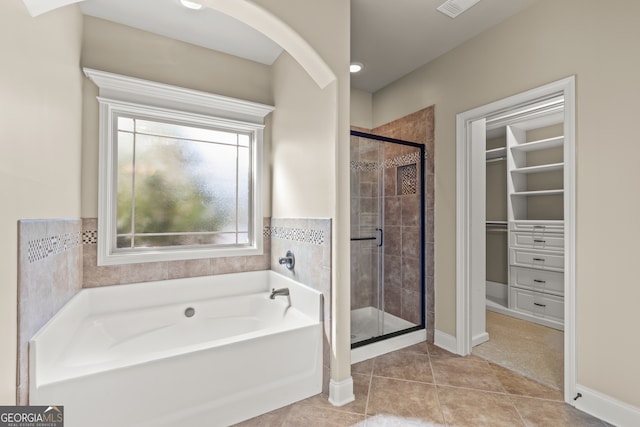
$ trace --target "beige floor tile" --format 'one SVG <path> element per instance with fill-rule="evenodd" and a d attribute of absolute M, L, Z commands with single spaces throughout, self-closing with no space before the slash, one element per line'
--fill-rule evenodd
<path fill-rule="evenodd" d="M 373 376 L 372 381 L 367 409 L 367 415 L 387 414 L 396 415 L 404 417 L 415 418 L 425 421 L 443 423 L 443 418 L 436 392 L 435 386 L 430 384 L 394 379 L 378 377 Z"/>
<path fill-rule="evenodd" d="M 431 357 L 431 363 L 436 385 L 443 385 L 468 388 L 482 390 L 486 391 L 501 392 L 505 391 L 501 383 L 487 362 L 478 358 L 468 357 L 452 358 L 448 357 L 444 358 Z"/>
<path fill-rule="evenodd" d="M 553 400 L 563 401 L 564 397 L 561 391 L 546 386 L 538 382 L 525 377 L 498 365 L 491 363 L 489 365 L 500 381 L 507 393 L 516 395 Z"/>
<path fill-rule="evenodd" d="M 438 386 L 438 395 L 444 417 L 447 425 L 458 427 L 508 427 L 525 426 L 514 405 L 507 395 L 503 394 L 466 389 Z"/>
<path fill-rule="evenodd" d="M 401 351 L 396 351 L 375 358 L 373 373 L 374 376 L 378 376 L 424 382 L 433 383 L 433 375 L 431 369 L 429 356 L 425 354 L 421 354 Z"/>
<path fill-rule="evenodd" d="M 516 408 L 524 420 L 527 427 L 603 427 L 607 425 L 600 420 L 576 409 L 562 402 L 557 402 L 530 398 L 510 396 Z"/>
<path fill-rule="evenodd" d="M 338 411 L 331 409 L 318 407 L 302 403 L 298 403 L 292 407 L 282 427 L 349 427 L 365 420 L 364 415 Z"/>
<path fill-rule="evenodd" d="M 401 349 L 397 351 L 404 352 L 409 352 L 423 354 L 429 354 L 429 348 L 432 344 L 426 342 L 422 342 L 422 343 L 415 344 Z"/>
<path fill-rule="evenodd" d="M 240 423 L 234 425 L 234 427 L 279 427 L 283 425 L 288 415 L 292 405 L 290 405 L 283 408 L 278 409 Z"/>
<path fill-rule="evenodd" d="M 366 374 L 371 375 L 373 368 L 374 362 L 374 358 L 357 363 L 351 365 L 351 372 L 353 373 Z"/>
<path fill-rule="evenodd" d="M 427 343 L 428 352 L 431 357 L 448 358 L 461 358 L 462 356 L 457 355 L 437 346 L 433 344 L 429 343 Z"/>

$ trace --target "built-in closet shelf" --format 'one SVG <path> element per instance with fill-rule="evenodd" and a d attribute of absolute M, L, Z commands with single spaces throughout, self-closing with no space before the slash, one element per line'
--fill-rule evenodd
<path fill-rule="evenodd" d="M 555 137 L 541 140 L 518 144 L 511 146 L 511 150 L 524 152 L 542 150 L 552 148 L 561 147 L 564 143 L 564 136 Z"/>
<path fill-rule="evenodd" d="M 515 192 L 511 193 L 511 196 L 540 196 L 559 195 L 563 195 L 565 190 L 561 189 L 555 189 L 553 190 L 545 190 L 531 191 L 527 191 Z"/>
<path fill-rule="evenodd" d="M 544 173 L 542 172 L 560 171 L 564 169 L 564 163 L 554 163 L 552 164 L 547 164 L 536 166 L 518 168 L 511 170 L 511 173 L 525 174 Z"/>
<path fill-rule="evenodd" d="M 506 147 L 499 147 L 501 148 L 491 149 L 486 151 L 486 160 L 489 161 L 493 161 L 506 160 Z"/>

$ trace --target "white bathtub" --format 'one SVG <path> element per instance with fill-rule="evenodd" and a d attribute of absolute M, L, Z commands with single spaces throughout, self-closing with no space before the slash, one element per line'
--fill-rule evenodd
<path fill-rule="evenodd" d="M 320 293 L 272 271 L 254 272 L 162 281 L 82 290 L 30 340 L 29 368 L 30 380 L 29 401 L 30 405 L 64 405 L 65 427 L 137 426 L 227 426 L 319 393 L 322 387 L 322 297 Z M 289 287 L 291 307 L 286 296 L 269 299 L 270 288 Z M 194 309 L 194 315 L 187 318 L 186 309 Z"/>

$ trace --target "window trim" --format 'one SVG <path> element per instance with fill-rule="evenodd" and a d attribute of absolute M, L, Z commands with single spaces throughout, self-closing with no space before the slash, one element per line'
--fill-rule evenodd
<path fill-rule="evenodd" d="M 97 265 L 110 265 L 237 256 L 261 255 L 263 251 L 263 220 L 262 207 L 263 147 L 264 119 L 275 107 L 129 77 L 86 68 L 84 72 L 99 88 L 99 175 Z M 116 251 L 116 200 L 117 190 L 116 131 L 114 118 L 120 114 L 129 114 L 195 125 L 219 128 L 252 134 L 252 193 L 250 198 L 252 218 L 250 224 L 253 240 L 253 245 L 239 247 L 190 247 L 186 248 L 172 247 L 152 249 L 141 251 Z"/>

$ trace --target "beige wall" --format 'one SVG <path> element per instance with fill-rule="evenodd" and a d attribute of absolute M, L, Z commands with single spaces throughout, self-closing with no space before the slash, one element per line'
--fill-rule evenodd
<path fill-rule="evenodd" d="M 577 383 L 640 408 L 640 396 L 636 385 L 640 383 L 640 371 L 637 367 L 638 344 L 636 327 L 640 322 L 640 313 L 637 309 L 640 293 L 635 265 L 638 252 L 635 242 L 640 241 L 640 199 L 633 191 L 640 179 L 640 147 L 637 130 L 637 101 L 640 97 L 640 56 L 635 54 L 640 34 L 637 18 L 640 14 L 640 2 L 616 0 L 606 2 L 577 0 L 539 0 L 535 5 L 373 95 L 374 124 L 381 124 L 432 104 L 436 104 L 436 177 L 435 182 L 436 234 L 435 238 L 436 328 L 455 336 L 455 115 L 460 112 L 573 74 L 577 76 L 577 353 Z"/>
<path fill-rule="evenodd" d="M 272 105 L 271 74 L 269 66 L 160 36 L 93 17 L 85 17 L 81 66 L 95 69 L 211 93 Z M 86 218 L 98 217 L 98 104 L 96 98 L 99 89 L 85 77 L 83 89 L 82 216 Z M 270 186 L 264 185 L 263 190 L 264 199 L 263 216 L 270 216 Z M 265 134 L 265 154 L 268 158 L 271 133 L 267 130 Z M 265 162 L 263 183 L 269 181 L 269 165 Z"/>
<path fill-rule="evenodd" d="M 283 53 L 273 65 L 273 87 L 276 104 L 276 109 L 273 114 L 272 153 L 271 159 L 273 170 L 272 182 L 273 196 L 273 217 L 284 218 L 332 218 L 335 213 L 335 188 L 336 184 L 335 151 L 335 113 L 332 109 L 336 92 L 330 88 L 322 91 L 311 78 L 289 54 Z"/>
<path fill-rule="evenodd" d="M 322 58 L 337 77 L 336 81 L 321 90 L 288 54 L 283 54 L 273 66 L 273 84 L 276 109 L 273 115 L 273 217 L 332 217 L 332 313 L 333 325 L 331 378 L 340 382 L 350 376 L 350 351 L 349 324 L 350 320 L 349 239 L 349 93 L 350 83 L 348 69 L 350 54 L 350 4 L 348 0 L 307 1 L 293 0 L 257 0 L 256 2 L 279 17 L 301 35 Z"/>
<path fill-rule="evenodd" d="M 351 89 L 350 120 L 350 125 L 366 129 L 374 129 L 373 123 L 372 96 L 371 93 L 353 88 Z"/>
<path fill-rule="evenodd" d="M 16 363 L 17 219 L 33 218 L 78 217 L 80 213 L 80 184 L 81 96 L 82 79 L 79 67 L 82 21 L 78 8 L 73 6 L 33 19 L 20 0 L 0 1 L 0 26 L 2 33 L 0 44 L 3 60 L 0 69 L 0 126 L 2 132 L 0 151 L 0 195 L 3 201 L 0 211 L 0 228 L 3 238 L 0 247 L 0 353 L 0 405 L 11 405 L 15 403 Z"/>

